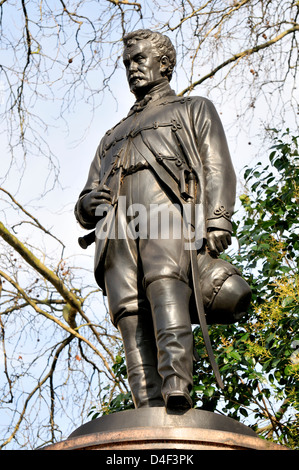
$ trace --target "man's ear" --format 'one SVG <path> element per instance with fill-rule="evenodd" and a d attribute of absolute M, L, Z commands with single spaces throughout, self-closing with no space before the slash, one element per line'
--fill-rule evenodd
<path fill-rule="evenodd" d="M 168 68 L 170 63 L 169 58 L 165 55 L 161 57 L 160 62 L 160 71 L 162 75 L 166 75 L 165 74 Z"/>

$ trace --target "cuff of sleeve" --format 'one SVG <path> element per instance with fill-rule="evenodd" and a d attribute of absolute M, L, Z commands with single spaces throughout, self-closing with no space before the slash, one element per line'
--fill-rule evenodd
<path fill-rule="evenodd" d="M 211 229 L 216 229 L 229 231 L 231 234 L 232 230 L 232 222 L 223 217 L 220 218 L 210 219 L 207 220 L 206 226 L 208 230 Z"/>

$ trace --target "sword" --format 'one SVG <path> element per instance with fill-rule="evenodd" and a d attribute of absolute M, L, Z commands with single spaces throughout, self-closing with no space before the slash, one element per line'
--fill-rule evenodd
<path fill-rule="evenodd" d="M 189 225 L 189 246 L 191 262 L 191 267 L 194 290 L 194 294 L 197 311 L 199 322 L 202 332 L 205 345 L 208 355 L 218 386 L 222 389 L 224 389 L 224 385 L 220 375 L 219 369 L 215 359 L 209 335 L 202 298 L 199 281 L 200 281 L 199 271 L 197 261 L 197 253 L 196 249 L 192 249 L 192 235 L 191 231 L 193 226 L 195 230 L 195 176 L 191 171 L 188 176 L 188 192 L 190 196 L 188 203 L 191 204 L 191 219 Z"/>

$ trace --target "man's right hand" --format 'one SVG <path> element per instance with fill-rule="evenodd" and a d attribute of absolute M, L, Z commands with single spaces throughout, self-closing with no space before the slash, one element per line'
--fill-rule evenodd
<path fill-rule="evenodd" d="M 94 190 L 84 196 L 81 201 L 81 207 L 85 214 L 89 217 L 94 218 L 96 209 L 99 205 L 106 204 L 112 204 L 112 199 L 111 192 L 110 188 L 105 185 L 98 190 Z"/>

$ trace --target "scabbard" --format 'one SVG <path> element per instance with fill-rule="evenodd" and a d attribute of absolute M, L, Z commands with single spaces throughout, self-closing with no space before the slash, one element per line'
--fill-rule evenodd
<path fill-rule="evenodd" d="M 83 249 L 87 249 L 88 246 L 95 242 L 95 230 L 86 235 L 78 238 L 78 242 L 81 248 Z"/>
<path fill-rule="evenodd" d="M 192 244 L 192 227 L 195 232 L 195 183 L 195 175 L 190 172 L 188 182 L 189 193 L 191 197 L 189 201 L 191 205 L 191 219 L 188 226 L 189 240 L 189 246 L 191 263 L 192 279 L 193 283 L 194 295 L 198 317 L 203 337 L 209 360 L 215 376 L 218 386 L 222 389 L 224 389 L 224 385 L 220 375 L 219 369 L 215 359 L 209 335 L 205 314 L 201 291 L 200 288 L 200 279 L 197 261 L 197 251 L 195 245 Z"/>

